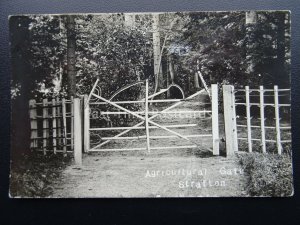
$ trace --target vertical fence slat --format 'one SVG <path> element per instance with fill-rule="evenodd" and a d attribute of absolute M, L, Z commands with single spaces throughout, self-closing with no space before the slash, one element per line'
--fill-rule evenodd
<path fill-rule="evenodd" d="M 260 92 L 259 90 L 260 96 L 260 117 L 261 133 L 261 140 L 262 152 L 265 153 L 266 153 L 266 149 L 265 132 L 265 123 L 264 106 L 264 90 L 263 86 L 260 86 Z"/>
<path fill-rule="evenodd" d="M 29 102 L 30 116 L 31 135 L 31 149 L 38 147 L 37 142 L 38 144 L 37 138 L 37 123 L 36 116 L 37 118 L 36 101 L 33 99 L 32 98 Z"/>
<path fill-rule="evenodd" d="M 57 146 L 59 146 L 60 147 L 62 142 L 61 139 L 62 134 L 61 131 L 62 127 L 61 129 L 62 126 L 60 125 L 62 124 L 61 121 L 61 104 L 59 104 L 60 100 L 57 96 L 56 100 L 56 104 L 58 105 L 56 110 L 57 116 L 57 138 L 58 136 L 57 142 Z"/>
<path fill-rule="evenodd" d="M 278 90 L 278 86 L 275 85 L 274 88 L 274 102 L 275 112 L 276 134 L 276 142 L 278 154 L 282 154 L 281 136 L 280 129 L 280 118 L 279 103 Z"/>
<path fill-rule="evenodd" d="M 252 152 L 252 142 L 251 138 L 252 140 L 251 129 L 251 110 L 250 99 L 250 95 L 249 86 L 247 86 L 245 87 L 246 103 L 246 110 L 247 126 L 247 131 L 248 147 L 248 151 L 251 152 Z"/>
<path fill-rule="evenodd" d="M 73 104 L 74 110 L 73 108 L 74 114 L 74 156 L 75 164 L 80 165 L 82 164 L 82 140 L 81 133 L 82 135 L 81 126 L 81 118 L 80 99 L 78 98 L 74 98 L 73 100 Z"/>
<path fill-rule="evenodd" d="M 84 152 L 88 152 L 90 148 L 90 130 L 89 132 L 90 126 L 90 110 L 88 100 L 88 95 L 85 95 L 84 98 Z"/>
<path fill-rule="evenodd" d="M 70 135 L 71 141 L 71 150 L 75 149 L 74 148 L 74 122 L 73 118 L 74 114 L 74 109 L 73 105 L 74 103 L 73 99 L 74 100 L 73 96 L 71 96 L 70 110 L 70 114 L 71 128 L 70 133 L 72 134 Z"/>
<path fill-rule="evenodd" d="M 63 150 L 65 157 L 67 153 L 67 132 L 66 117 L 66 107 L 65 98 L 62 98 L 62 116 L 63 120 L 62 118 L 63 126 Z"/>
<path fill-rule="evenodd" d="M 56 138 L 57 134 L 56 130 L 57 124 L 57 114 L 56 112 L 57 104 L 55 100 L 55 98 L 53 98 L 52 101 L 52 125 L 53 141 L 53 148 L 54 154 L 56 154 L 57 146 L 57 140 Z"/>
<path fill-rule="evenodd" d="M 219 129 L 218 110 L 218 85 L 216 84 L 212 84 L 211 87 L 212 96 L 211 94 L 212 101 L 211 105 L 212 113 L 212 130 L 213 148 L 213 155 L 219 155 Z"/>
<path fill-rule="evenodd" d="M 147 149 L 149 153 L 150 151 L 150 142 L 149 133 L 148 112 L 148 90 L 149 92 L 148 84 L 149 86 L 148 81 L 148 79 L 146 79 L 146 83 L 145 98 L 145 125 L 146 133 Z"/>
<path fill-rule="evenodd" d="M 235 154 L 233 153 L 237 151 L 238 151 L 237 134 L 236 117 L 235 104 L 234 91 L 234 87 L 230 85 L 224 85 L 223 88 L 223 96 L 224 112 L 225 128 L 226 146 L 226 150 L 227 156 Z"/>
<path fill-rule="evenodd" d="M 49 132 L 48 128 L 49 130 L 48 123 L 48 110 L 47 105 L 48 107 L 48 101 L 47 99 L 43 99 L 43 151 L 44 155 L 46 154 L 47 146 L 48 130 Z"/>

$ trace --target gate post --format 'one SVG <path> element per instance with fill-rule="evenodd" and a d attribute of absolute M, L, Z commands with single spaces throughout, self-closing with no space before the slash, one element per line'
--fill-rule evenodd
<path fill-rule="evenodd" d="M 236 118 L 235 102 L 234 87 L 231 85 L 223 85 L 223 95 L 224 115 L 225 128 L 226 148 L 226 155 L 229 156 L 234 154 L 234 152 L 238 151 L 237 131 Z"/>
<path fill-rule="evenodd" d="M 73 109 L 74 115 L 74 155 L 75 164 L 80 165 L 82 164 L 82 139 L 81 132 L 82 134 L 81 125 L 81 120 L 80 99 L 78 98 L 74 98 L 73 101 L 74 101 L 73 103 L 74 111 Z"/>
<path fill-rule="evenodd" d="M 90 124 L 90 111 L 88 101 L 88 95 L 84 95 L 84 105 L 83 103 L 84 111 L 84 133 L 83 131 L 84 139 L 84 152 L 88 152 L 90 147 L 90 138 L 89 134 Z"/>
<path fill-rule="evenodd" d="M 213 155 L 219 155 L 219 129 L 218 110 L 218 85 L 216 84 L 212 84 L 211 87 L 211 95 L 212 99 L 211 103 L 212 115 L 212 130 L 213 148 Z"/>

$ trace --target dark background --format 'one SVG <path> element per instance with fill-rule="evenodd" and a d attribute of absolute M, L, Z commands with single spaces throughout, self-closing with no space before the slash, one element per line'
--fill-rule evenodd
<path fill-rule="evenodd" d="M 144 224 L 172 223 L 197 224 L 205 223 L 222 224 L 300 224 L 300 203 L 299 199 L 300 169 L 299 139 L 300 103 L 300 59 L 299 55 L 300 45 L 299 39 L 300 33 L 300 0 L 264 0 L 259 1 L 243 0 L 160 0 L 99 0 L 0 0 L 0 116 L 0 224 L 85 224 L 127 224 L 131 223 Z M 159 199 L 8 199 L 10 136 L 10 70 L 8 28 L 8 15 L 21 14 L 72 13 L 129 12 L 183 11 L 251 10 L 291 10 L 292 18 L 292 65 L 291 69 L 292 101 L 292 121 L 295 191 L 294 197 L 288 198 L 231 198 Z"/>

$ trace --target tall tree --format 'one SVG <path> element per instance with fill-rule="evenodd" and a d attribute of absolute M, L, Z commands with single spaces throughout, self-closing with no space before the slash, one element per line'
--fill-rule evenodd
<path fill-rule="evenodd" d="M 249 11 L 245 13 L 245 18 L 246 36 L 246 54 L 247 68 L 246 72 L 251 75 L 253 75 L 255 64 L 253 59 L 254 55 L 251 53 L 253 53 L 253 49 L 255 45 L 255 37 L 254 32 L 256 27 L 257 19 L 257 15 L 255 11 Z"/>
<path fill-rule="evenodd" d="M 73 15 L 68 15 L 67 18 L 67 65 L 68 85 L 68 92 L 69 96 L 75 96 L 76 94 L 76 68 L 75 64 L 76 60 L 76 53 L 75 55 L 76 48 L 76 44 L 75 25 L 75 19 Z"/>
<path fill-rule="evenodd" d="M 154 13 L 153 16 L 153 48 L 154 66 L 154 73 L 156 80 L 156 85 L 158 88 L 158 89 L 163 87 L 163 81 L 161 63 L 161 49 L 160 40 L 159 21 L 159 15 L 158 13 Z"/>

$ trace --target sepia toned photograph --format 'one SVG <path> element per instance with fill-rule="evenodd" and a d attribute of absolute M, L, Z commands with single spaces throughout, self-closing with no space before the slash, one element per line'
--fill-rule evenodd
<path fill-rule="evenodd" d="M 291 15 L 289 11 L 211 11 L 203 12 L 108 13 L 98 14 L 60 14 L 14 15 L 9 17 L 11 61 L 11 158 L 9 194 L 11 198 L 161 198 L 210 197 L 293 197 L 290 82 L 291 50 Z"/>

